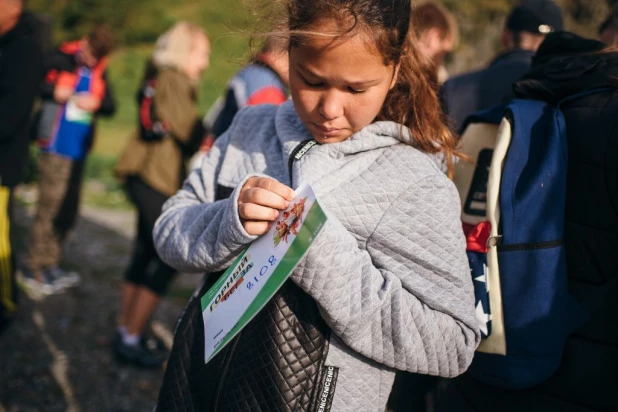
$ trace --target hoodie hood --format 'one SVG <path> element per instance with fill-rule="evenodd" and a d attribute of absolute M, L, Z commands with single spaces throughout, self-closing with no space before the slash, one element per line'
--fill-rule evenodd
<path fill-rule="evenodd" d="M 342 142 L 320 145 L 329 149 L 329 153 L 334 157 L 339 157 L 347 155 L 351 155 L 372 150 L 392 146 L 404 142 L 412 140 L 406 128 L 394 122 L 386 121 L 382 121 L 372 123 Z M 299 117 L 294 107 L 292 100 L 289 100 L 278 107 L 275 119 L 275 123 L 278 137 L 284 147 L 294 147 L 301 141 L 313 139 L 311 135 Z"/>
<path fill-rule="evenodd" d="M 531 70 L 525 77 L 513 86 L 516 97 L 540 100 L 555 104 L 564 98 L 570 95 L 598 88 L 618 88 L 618 52 L 601 53 L 607 46 L 599 41 L 583 38 L 568 32 L 556 32 L 547 36 L 533 60 Z"/>

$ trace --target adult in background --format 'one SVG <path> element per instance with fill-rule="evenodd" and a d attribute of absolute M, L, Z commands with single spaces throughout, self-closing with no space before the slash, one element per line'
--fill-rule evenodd
<path fill-rule="evenodd" d="M 412 26 L 419 41 L 419 50 L 433 62 L 436 67 L 439 83 L 442 84 L 447 80 L 449 76 L 444 64 L 444 59 L 459 44 L 459 30 L 457 22 L 453 15 L 443 5 L 432 2 L 427 2 L 414 7 L 412 11 Z"/>
<path fill-rule="evenodd" d="M 42 100 L 36 127 L 36 138 L 41 151 L 39 166 L 39 198 L 22 273 L 22 282 L 37 293 L 50 294 L 61 292 L 64 288 L 76 285 L 80 279 L 78 273 L 67 271 L 59 266 L 64 240 L 74 225 L 78 215 L 84 165 L 95 136 L 96 120 L 99 115 L 110 116 L 115 112 L 115 104 L 106 72 L 108 56 L 114 46 L 114 36 L 106 25 L 98 25 L 83 39 L 64 43 L 44 58 L 45 77 L 40 91 Z"/>
<path fill-rule="evenodd" d="M 158 39 L 144 84 L 139 94 L 140 118 L 140 127 L 122 153 L 116 168 L 117 175 L 125 180 L 128 193 L 138 212 L 138 224 L 133 255 L 122 286 L 122 311 L 113 350 L 119 359 L 139 366 L 152 367 L 160 365 L 164 360 L 164 356 L 149 345 L 144 337 L 146 327 L 161 298 L 167 290 L 176 270 L 161 261 L 154 247 L 152 233 L 155 221 L 159 217 L 163 203 L 179 190 L 185 177 L 185 161 L 197 151 L 205 133 L 201 120 L 197 112 L 197 92 L 201 76 L 209 64 L 210 45 L 208 37 L 200 27 L 186 22 L 179 22 Z"/>
<path fill-rule="evenodd" d="M 30 119 L 34 100 L 39 90 L 40 81 L 43 75 L 42 52 L 37 39 L 37 21 L 29 12 L 23 12 L 23 0 L 0 0 L 0 334 L 8 323 L 16 310 L 17 300 L 17 292 L 15 283 L 14 262 L 10 240 L 10 208 L 13 188 L 20 182 L 27 159 L 28 152 Z"/>
<path fill-rule="evenodd" d="M 212 146 L 215 140 L 228 129 L 237 112 L 244 107 L 265 104 L 272 104 L 279 105 L 287 100 L 287 88 L 289 80 L 289 68 L 288 55 L 285 41 L 276 35 L 268 35 L 265 40 L 259 52 L 250 59 L 250 63 L 241 69 L 229 82 L 224 96 L 217 100 L 206 116 L 205 123 L 208 130 L 208 135 L 199 151 L 191 161 L 191 169 L 200 167 L 202 159 Z"/>
<path fill-rule="evenodd" d="M 613 11 L 608 17 L 601 25 L 599 29 L 599 39 L 603 42 L 610 46 L 618 46 L 618 11 Z"/>
<path fill-rule="evenodd" d="M 439 412 L 480 412 L 484 411 L 517 412 L 523 411 L 566 412 L 615 411 L 618 406 L 618 297 L 616 285 L 618 274 L 618 257 L 615 252 L 618 248 L 618 117 L 618 51 L 604 51 L 605 44 L 595 40 L 588 40 L 566 32 L 550 34 L 534 58 L 531 72 L 515 86 L 515 96 L 546 101 L 553 104 L 568 96 L 603 89 L 603 91 L 578 98 L 563 105 L 562 110 L 565 116 L 568 153 L 568 164 L 564 242 L 565 240 L 569 291 L 579 302 L 594 302 L 598 305 L 586 324 L 568 338 L 560 367 L 546 382 L 526 390 L 510 391 L 489 387 L 465 375 L 451 382 L 445 396 L 441 398 Z"/>
<path fill-rule="evenodd" d="M 512 85 L 526 74 L 530 68 L 532 58 L 547 34 L 556 31 L 562 30 L 563 26 L 562 12 L 552 0 L 525 0 L 511 10 L 501 34 L 500 42 L 504 50 L 493 60 L 487 68 L 458 76 L 450 79 L 443 85 L 441 94 L 443 109 L 450 116 L 452 129 L 459 131 L 465 119 L 473 113 L 505 102 L 513 96 Z"/>

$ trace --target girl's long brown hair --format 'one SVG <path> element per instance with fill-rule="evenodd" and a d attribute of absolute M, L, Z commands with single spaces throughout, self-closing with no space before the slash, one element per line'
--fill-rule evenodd
<path fill-rule="evenodd" d="M 322 21 L 330 19 L 338 22 L 342 30 L 333 36 L 348 36 L 361 33 L 374 41 L 374 45 L 383 56 L 386 64 L 398 67 L 398 78 L 395 86 L 388 94 L 377 120 L 387 120 L 396 122 L 408 128 L 412 137 L 412 141 L 406 142 L 426 153 L 442 153 L 450 175 L 452 174 L 453 157 L 455 153 L 456 141 L 447 125 L 437 95 L 437 80 L 436 71 L 431 62 L 421 54 L 417 47 L 413 27 L 410 27 L 411 0 L 287 0 L 288 27 L 290 39 L 290 47 L 294 47 L 307 35 L 330 35 L 311 31 Z"/>

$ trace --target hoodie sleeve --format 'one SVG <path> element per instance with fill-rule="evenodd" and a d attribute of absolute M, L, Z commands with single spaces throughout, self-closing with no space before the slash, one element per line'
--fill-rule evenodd
<path fill-rule="evenodd" d="M 460 206 L 456 190 L 444 176 L 436 176 L 412 185 L 404 191 L 383 216 L 364 247 L 360 247 L 356 238 L 335 218 L 330 216 L 324 228 L 292 276 L 293 280 L 317 301 L 322 315 L 335 334 L 356 352 L 387 366 L 412 372 L 450 377 L 463 373 L 469 365 L 480 339 L 475 319 L 473 291 L 465 250 L 465 245 L 460 220 Z"/>
<path fill-rule="evenodd" d="M 232 129 L 222 136 L 205 158 L 202 167 L 193 171 L 185 182 L 182 189 L 164 204 L 162 213 L 155 225 L 153 236 L 156 248 L 161 259 L 176 269 L 189 272 L 219 271 L 230 265 L 233 259 L 245 246 L 256 238 L 247 234 L 240 221 L 237 205 L 239 192 L 249 175 L 239 183 L 229 198 L 215 201 L 217 179 L 231 136 Z"/>

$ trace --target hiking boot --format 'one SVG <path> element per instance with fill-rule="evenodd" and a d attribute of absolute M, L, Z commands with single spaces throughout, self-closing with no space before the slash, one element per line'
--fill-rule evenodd
<path fill-rule="evenodd" d="M 64 291 L 64 287 L 59 283 L 45 271 L 34 272 L 28 269 L 22 269 L 17 276 L 18 280 L 26 287 L 37 293 L 45 295 L 49 295 L 61 293 Z"/>
<path fill-rule="evenodd" d="M 136 366 L 147 368 L 155 368 L 160 366 L 165 362 L 165 357 L 154 353 L 141 342 L 135 345 L 129 345 L 125 344 L 120 336 L 117 336 L 114 343 L 114 351 L 118 360 L 135 365 Z"/>
<path fill-rule="evenodd" d="M 44 270 L 45 273 L 51 277 L 56 283 L 66 288 L 73 287 L 80 283 L 81 277 L 77 272 L 73 271 L 68 271 L 63 269 L 59 267 L 52 267 Z"/>

